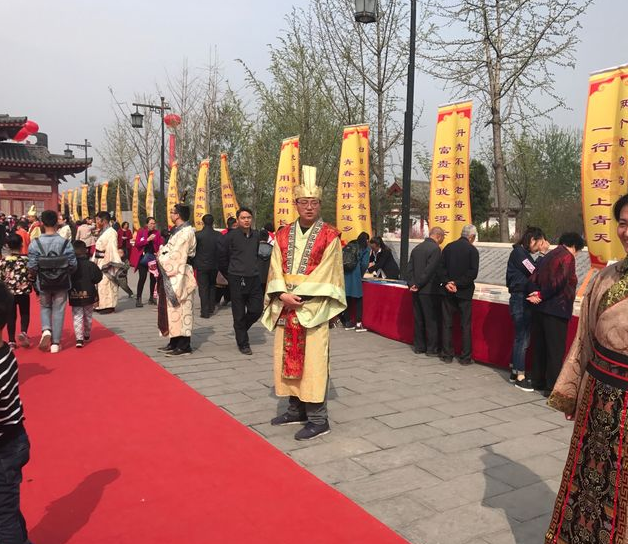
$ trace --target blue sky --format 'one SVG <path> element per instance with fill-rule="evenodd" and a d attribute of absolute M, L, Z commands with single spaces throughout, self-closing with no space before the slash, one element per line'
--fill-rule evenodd
<path fill-rule="evenodd" d="M 284 16 L 295 6 L 307 6 L 310 0 L 244 0 L 195 2 L 191 0 L 142 2 L 127 0 L 109 0 L 105 2 L 31 0 L 27 2 L 1 2 L 0 10 L 3 29 L 0 35 L 0 70 L 4 76 L 0 96 L 0 114 L 25 115 L 39 123 L 41 130 L 49 134 L 51 151 L 61 152 L 65 141 L 80 142 L 87 137 L 96 147 L 102 140 L 103 128 L 112 121 L 110 86 L 114 89 L 118 99 L 132 101 L 135 93 L 154 92 L 156 85 L 164 83 L 168 74 L 175 75 L 186 59 L 191 68 L 206 66 L 212 52 L 216 49 L 226 76 L 234 87 L 246 93 L 243 70 L 235 61 L 239 57 L 261 75 L 268 63 L 268 44 L 273 43 L 284 27 Z M 561 126 L 578 127 L 583 126 L 586 100 L 586 84 L 589 72 L 628 62 L 628 33 L 622 28 L 628 15 L 626 0 L 598 0 L 582 20 L 581 42 L 578 49 L 576 69 L 556 71 L 556 90 L 565 97 L 570 109 L 556 112 L 553 120 Z M 448 102 L 450 98 L 438 84 L 420 71 L 417 75 L 415 103 L 424 105 L 424 113 L 414 138 L 431 150 L 437 104 Z"/>

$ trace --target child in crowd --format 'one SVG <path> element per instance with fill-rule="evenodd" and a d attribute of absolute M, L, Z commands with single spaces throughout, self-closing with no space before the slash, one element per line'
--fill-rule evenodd
<path fill-rule="evenodd" d="M 19 234 L 13 233 L 7 237 L 7 245 L 11 253 L 0 262 L 0 281 L 5 284 L 9 291 L 13 296 L 13 305 L 7 324 L 9 344 L 14 350 L 17 346 L 16 341 L 16 327 L 18 306 L 20 311 L 21 331 L 17 339 L 20 347 L 30 347 L 30 342 L 28 336 L 28 330 L 30 319 L 30 294 L 32 290 L 32 283 L 29 278 L 27 265 L 28 257 L 23 254 L 23 239 Z"/>
<path fill-rule="evenodd" d="M 20 509 L 20 484 L 22 480 L 22 468 L 29 462 L 30 444 L 23 423 L 24 418 L 18 383 L 18 365 L 13 350 L 1 339 L 1 333 L 11 316 L 13 309 L 13 296 L 5 284 L 0 283 L 0 460 L 0 543 L 21 543 L 30 544 L 25 521 Z"/>
<path fill-rule="evenodd" d="M 77 260 L 77 268 L 71 277 L 72 287 L 69 293 L 69 302 L 72 309 L 73 321 L 77 348 L 82 348 L 85 342 L 90 339 L 92 323 L 93 309 L 98 296 L 96 285 L 102 280 L 103 274 L 96 264 L 89 260 L 88 249 L 85 242 L 78 240 L 72 243 Z"/>

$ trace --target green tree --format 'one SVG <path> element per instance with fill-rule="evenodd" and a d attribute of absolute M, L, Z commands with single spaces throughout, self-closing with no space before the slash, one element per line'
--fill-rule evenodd
<path fill-rule="evenodd" d="M 487 168 L 480 161 L 473 159 L 470 164 L 469 182 L 470 186 L 471 213 L 474 224 L 478 225 L 488 220 L 491 206 L 491 185 Z"/>

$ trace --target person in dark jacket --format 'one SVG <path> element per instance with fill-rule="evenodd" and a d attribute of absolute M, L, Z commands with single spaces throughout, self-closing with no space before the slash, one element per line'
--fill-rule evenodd
<path fill-rule="evenodd" d="M 439 356 L 438 327 L 440 312 L 440 297 L 437 278 L 441 255 L 440 245 L 444 242 L 445 233 L 441 227 L 432 227 L 429 232 L 429 237 L 413 249 L 411 253 L 406 274 L 408 286 L 413 295 L 414 331 L 414 344 L 413 351 L 418 354 L 425 354 L 431 357 Z"/>
<path fill-rule="evenodd" d="M 211 214 L 207 214 L 202 217 L 203 229 L 196 233 L 196 253 L 193 263 L 195 269 L 201 307 L 200 318 L 208 318 L 215 312 L 216 292 L 216 280 L 218 272 L 220 243 L 222 238 L 221 234 L 213 228 L 214 219 Z"/>
<path fill-rule="evenodd" d="M 577 280 L 574 255 L 584 247 L 584 241 L 578 233 L 569 232 L 561 235 L 558 246 L 547 254 L 529 280 L 527 290 L 529 294 L 527 300 L 535 305 L 533 319 L 533 335 L 535 342 L 532 372 L 532 382 L 534 389 L 543 391 L 545 396 L 551 394 L 561 369 L 565 351 L 568 325 L 571 318 L 576 294 Z"/>
<path fill-rule="evenodd" d="M 83 241 L 77 240 L 73 244 L 77 260 L 77 267 L 71 278 L 72 287 L 69 293 L 69 303 L 72 309 L 73 321 L 77 348 L 82 348 L 85 342 L 90 339 L 92 324 L 93 309 L 98 297 L 98 292 L 96 286 L 103 278 L 102 270 L 94 262 L 90 261 L 87 246 Z"/>
<path fill-rule="evenodd" d="M 270 264 L 270 260 L 273 248 L 273 247 L 269 240 L 270 238 L 270 233 L 265 228 L 260 230 L 259 235 L 258 258 L 257 260 L 260 279 L 262 286 L 262 293 L 265 293 Z"/>
<path fill-rule="evenodd" d="M 399 266 L 394 257 L 390 248 L 386 246 L 381 237 L 378 236 L 370 239 L 369 243 L 374 257 L 374 262 L 367 270 L 379 276 L 389 279 L 398 279 L 400 272 Z"/>
<path fill-rule="evenodd" d="M 510 381 L 518 388 L 527 391 L 533 391 L 531 380 L 526 378 L 525 367 L 526 352 L 529 344 L 532 314 L 532 305 L 526 301 L 528 281 L 540 261 L 533 258 L 533 254 L 540 253 L 541 257 L 547 252 L 549 245 L 542 230 L 537 227 L 528 227 L 518 243 L 514 245 L 509 257 L 506 274 L 506 284 L 510 293 L 509 308 L 514 327 L 514 341 L 512 352 Z"/>
<path fill-rule="evenodd" d="M 472 225 L 466 225 L 462 230 L 461 237 L 457 240 L 448 244 L 443 251 L 439 275 L 441 287 L 445 290 L 442 303 L 443 319 L 443 346 L 441 359 L 447 363 L 452 363 L 454 352 L 452 333 L 454 313 L 460 312 L 460 324 L 462 331 L 462 349 L 459 359 L 460 364 L 465 365 L 471 364 L 472 344 L 472 299 L 475 286 L 474 281 L 478 275 L 479 267 L 479 252 L 473 245 L 477 236 L 477 228 Z"/>
<path fill-rule="evenodd" d="M 249 341 L 248 330 L 261 316 L 263 309 L 263 294 L 257 262 L 259 239 L 259 231 L 252 229 L 253 213 L 249 208 L 241 207 L 236 214 L 238 227 L 229 231 L 224 238 L 224 243 L 221 243 L 221 272 L 227 277 L 229 285 L 236 342 L 241 353 L 248 355 L 252 354 Z"/>
<path fill-rule="evenodd" d="M 345 290 L 347 301 L 347 308 L 341 315 L 345 330 L 354 330 L 357 332 L 365 332 L 368 330 L 362 325 L 363 305 L 363 294 L 362 279 L 368 267 L 368 262 L 370 251 L 368 244 L 369 240 L 369 234 L 363 231 L 356 240 L 349 242 L 349 244 L 356 244 L 357 248 L 358 261 L 356 266 L 353 270 L 344 272 L 345 286 Z M 355 321 L 350 317 L 353 310 Z"/>

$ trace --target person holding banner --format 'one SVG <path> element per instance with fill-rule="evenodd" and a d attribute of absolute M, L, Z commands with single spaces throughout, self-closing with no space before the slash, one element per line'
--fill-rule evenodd
<path fill-rule="evenodd" d="M 114 313 L 118 300 L 118 291 L 119 285 L 116 277 L 118 270 L 122 263 L 118 250 L 118 237 L 117 233 L 110 224 L 111 217 L 108 211 L 101 211 L 96 216 L 96 226 L 100 233 L 95 245 L 95 251 L 92 259 L 103 272 L 103 279 L 98 285 L 98 308 L 94 310 L 102 314 Z"/>
<path fill-rule="evenodd" d="M 157 260 L 159 274 L 157 286 L 158 292 L 158 326 L 161 336 L 169 336 L 169 341 L 166 346 L 157 350 L 169 357 L 184 356 L 192 352 L 190 343 L 194 319 L 193 312 L 194 293 L 197 286 L 192 267 L 188 262 L 195 257 L 196 249 L 196 240 L 194 228 L 188 223 L 190 216 L 190 207 L 183 204 L 175 204 L 170 210 L 170 220 L 174 225 L 167 243 L 159 249 Z"/>
<path fill-rule="evenodd" d="M 628 534 L 625 522 L 628 492 L 628 481 L 626 477 L 625 444 L 626 415 L 628 408 L 628 261 L 628 255 L 615 254 L 613 258 L 621 260 L 604 268 L 593 278 L 582 301 L 577 333 L 548 401 L 549 406 L 563 412 L 568 420 L 575 420 L 573 436 L 549 528 L 545 537 L 545 544 L 563 543 L 568 544 L 609 542 L 615 544 L 622 544 L 628 542 Z M 628 254 L 628 194 L 615 201 L 612 214 L 617 224 L 612 240 L 623 249 L 622 254 Z"/>
<path fill-rule="evenodd" d="M 271 259 L 262 323 L 270 330 L 275 332 L 274 355 L 274 378 L 276 396 L 289 396 L 288 411 L 270 420 L 272 425 L 306 424 L 295 435 L 295 440 L 310 440 L 330 432 L 326 403 L 329 375 L 329 321 L 346 309 L 343 263 L 340 240 L 340 232 L 320 219 L 321 188 L 316 185 L 316 168 L 304 166 L 301 182 L 294 190 L 299 219 L 278 231 Z"/>

